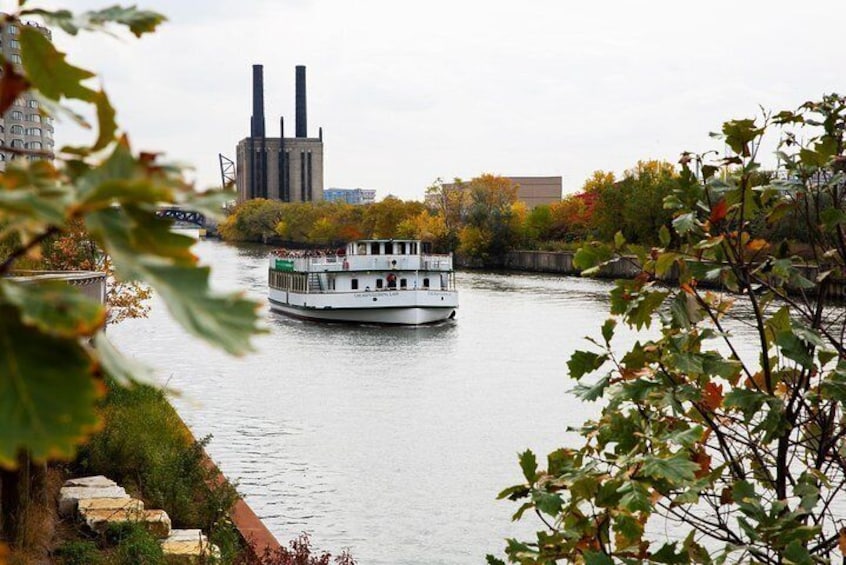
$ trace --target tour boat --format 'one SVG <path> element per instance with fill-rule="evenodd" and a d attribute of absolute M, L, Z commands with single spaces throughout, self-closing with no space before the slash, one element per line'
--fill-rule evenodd
<path fill-rule="evenodd" d="M 295 317 L 313 320 L 381 324 L 414 325 L 431 324 L 455 317 L 458 301 L 452 255 L 432 254 L 428 243 L 416 240 L 394 240 L 374 239 L 354 241 L 348 244 L 345 251 L 281 250 L 270 256 L 269 275 L 269 302 L 272 310 Z"/>

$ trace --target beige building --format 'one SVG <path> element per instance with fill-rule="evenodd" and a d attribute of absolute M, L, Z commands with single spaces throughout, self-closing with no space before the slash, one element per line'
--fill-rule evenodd
<path fill-rule="evenodd" d="M 544 204 L 550 204 L 561 201 L 562 197 L 562 176 L 538 177 L 520 176 L 522 177 L 505 177 L 512 181 L 513 185 L 517 185 L 517 200 L 526 204 L 529 209 Z M 437 196 L 427 195 L 426 202 L 429 206 L 434 205 L 433 200 L 437 200 Z M 453 188 L 455 183 L 444 183 L 445 188 Z"/>
<path fill-rule="evenodd" d="M 239 202 L 255 198 L 262 198 L 293 202 L 305 202 L 323 200 L 323 151 L 322 128 L 317 137 L 307 137 L 305 67 L 296 66 L 296 120 L 295 137 L 285 137 L 284 121 L 280 119 L 280 137 L 266 137 L 265 132 L 263 93 L 263 65 L 253 65 L 253 112 L 251 118 L 250 136 L 239 141 L 236 148 L 236 182 Z"/>
<path fill-rule="evenodd" d="M 562 176 L 552 176 L 550 177 L 508 177 L 512 182 L 518 186 L 517 196 L 518 200 L 523 202 L 531 209 L 539 205 L 559 202 L 562 198 Z"/>

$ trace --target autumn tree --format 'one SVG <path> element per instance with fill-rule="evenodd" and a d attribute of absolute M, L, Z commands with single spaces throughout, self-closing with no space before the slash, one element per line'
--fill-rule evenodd
<path fill-rule="evenodd" d="M 846 539 L 842 510 L 846 500 L 846 351 L 842 342 L 846 327 L 842 306 L 832 307 L 826 299 L 846 286 L 846 98 L 833 94 L 789 111 L 724 123 L 721 136 L 729 153 L 722 159 L 709 159 L 715 152 L 682 155 L 680 180 L 663 205 L 673 213 L 672 228 L 679 245 L 670 249 L 671 230 L 661 227 L 658 246 L 640 256 L 644 271 L 633 280 L 617 281 L 610 294 L 611 316 L 591 339 L 592 348 L 574 353 L 567 365 L 577 396 L 586 401 L 602 400 L 595 417 L 577 429 L 582 439 L 549 454 L 543 463 L 529 450 L 519 456 L 525 481 L 502 492 L 501 497 L 523 503 L 514 518 L 536 512 L 544 524 L 533 541 L 509 540 L 506 550 L 510 562 L 523 564 L 576 563 L 742 563 L 803 564 L 844 562 Z M 789 212 L 805 219 L 812 261 L 785 254 L 761 233 Z M 778 153 L 784 174 L 757 185 L 761 142 L 775 130 L 779 136 Z M 637 331 L 654 326 L 655 330 L 622 349 L 614 338 L 621 323 Z M 590 251 L 576 256 L 580 267 L 595 273 L 603 254 Z M 620 237 L 608 248 L 609 255 L 627 251 Z M 752 336 L 735 336 L 737 327 L 746 327 Z M 736 176 L 719 173 L 728 166 L 738 168 Z M 660 283 L 675 272 L 677 284 Z M 743 346 L 754 346 L 753 355 L 742 355 Z"/>
<path fill-rule="evenodd" d="M 517 240 L 520 226 L 519 217 L 514 207 L 517 202 L 517 187 L 509 178 L 490 174 L 484 174 L 469 181 L 467 188 L 470 194 L 470 202 L 465 223 L 460 234 L 460 252 L 479 258 L 485 262 L 496 262 L 510 249 Z"/>
<path fill-rule="evenodd" d="M 457 250 L 459 243 L 459 234 L 466 218 L 471 199 L 467 185 L 460 178 L 455 178 L 452 183 L 444 183 L 442 179 L 438 178 L 426 190 L 426 203 L 429 208 L 442 218 L 445 230 L 444 242 L 447 251 L 452 252 Z"/>

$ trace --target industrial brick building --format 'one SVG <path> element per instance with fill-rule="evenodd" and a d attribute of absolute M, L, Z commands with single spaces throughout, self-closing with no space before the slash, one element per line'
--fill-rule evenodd
<path fill-rule="evenodd" d="M 296 92 L 295 137 L 286 139 L 284 129 L 284 119 L 280 118 L 279 137 L 267 137 L 265 129 L 263 79 L 263 65 L 253 65 L 253 109 L 251 120 L 250 136 L 238 142 L 236 150 L 236 183 L 239 201 L 262 198 L 291 202 L 303 202 L 323 200 L 323 151 L 322 128 L 316 138 L 308 137 L 306 103 L 306 67 L 296 66 Z"/>
<path fill-rule="evenodd" d="M 49 158 L 54 151 L 53 128 L 53 118 L 40 114 L 39 103 L 32 91 L 26 91 L 19 96 L 0 119 L 0 171 L 5 170 L 7 161 L 17 158 L 36 159 Z M 21 62 L 21 52 L 19 40 L 20 24 L 6 24 L 0 37 L 0 50 L 7 61 L 19 68 Z M 51 40 L 51 33 L 47 28 L 27 21 L 21 25 L 36 29 Z M 25 155 L 17 151 L 32 152 Z M 11 147 L 15 152 L 6 150 Z"/>

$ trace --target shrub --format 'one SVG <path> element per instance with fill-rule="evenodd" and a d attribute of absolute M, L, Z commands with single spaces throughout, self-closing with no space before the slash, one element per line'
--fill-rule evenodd
<path fill-rule="evenodd" d="M 70 540 L 58 547 L 54 552 L 54 556 L 58 565 L 99 565 L 102 561 L 101 556 L 95 543 L 87 540 Z"/>
<path fill-rule="evenodd" d="M 164 565 L 165 560 L 162 548 L 158 540 L 137 523 L 124 523 L 110 526 L 106 533 L 106 539 L 117 547 L 112 555 L 114 565 Z"/>

